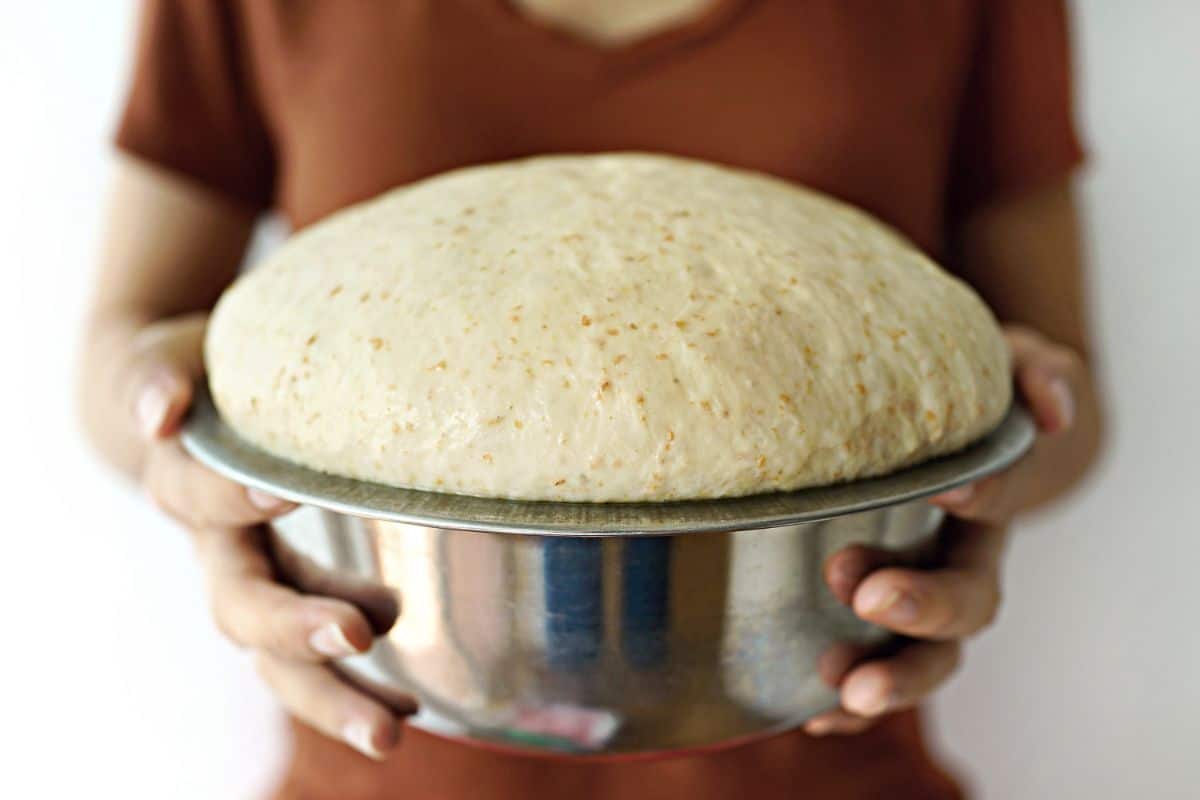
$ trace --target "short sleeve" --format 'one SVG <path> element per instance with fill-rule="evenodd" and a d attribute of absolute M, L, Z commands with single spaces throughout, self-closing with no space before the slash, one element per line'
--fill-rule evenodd
<path fill-rule="evenodd" d="M 958 219 L 1001 196 L 1016 194 L 1068 174 L 1085 159 L 1075 122 L 1069 22 L 1065 0 L 989 0 L 980 4 L 982 15 L 960 113 L 950 180 L 950 214 Z"/>
<path fill-rule="evenodd" d="M 114 140 L 120 150 L 182 174 L 232 198 L 260 209 L 270 205 L 274 195 L 274 159 L 270 139 L 255 97 L 246 64 L 248 52 L 236 12 L 236 3 L 210 0 L 142 0 L 131 84 Z"/>

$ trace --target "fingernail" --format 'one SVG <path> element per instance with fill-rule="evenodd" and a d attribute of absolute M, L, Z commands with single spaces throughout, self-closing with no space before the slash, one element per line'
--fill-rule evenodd
<path fill-rule="evenodd" d="M 316 653 L 333 658 L 348 656 L 357 653 L 357 649 L 350 643 L 341 627 L 333 622 L 315 630 L 309 637 L 309 645 Z"/>
<path fill-rule="evenodd" d="M 149 439 L 153 438 L 157 435 L 163 424 L 170 405 L 170 399 L 166 390 L 160 383 L 152 382 L 143 388 L 138 398 L 136 406 L 136 413 L 142 434 Z"/>
<path fill-rule="evenodd" d="M 371 725 L 364 720 L 352 720 L 343 727 L 343 738 L 349 745 L 364 755 L 376 760 L 384 760 L 384 754 L 372 741 Z"/>
<path fill-rule="evenodd" d="M 898 589 L 869 584 L 863 588 L 856 604 L 860 614 L 870 616 L 888 622 L 899 624 L 910 623 L 916 619 L 918 612 L 917 602 L 911 595 Z"/>
<path fill-rule="evenodd" d="M 1054 378 L 1049 385 L 1049 391 L 1054 400 L 1057 416 L 1060 422 L 1060 431 L 1070 428 L 1074 421 L 1075 405 L 1073 394 L 1067 382 L 1061 378 Z"/>
<path fill-rule="evenodd" d="M 931 502 L 949 505 L 960 505 L 970 500 L 974 493 L 975 489 L 973 484 L 967 484 L 937 495 L 931 498 Z"/>
<path fill-rule="evenodd" d="M 292 504 L 287 501 L 252 488 L 247 488 L 246 493 L 249 500 L 255 507 L 265 511 L 273 511 Z"/>
<path fill-rule="evenodd" d="M 882 678 L 875 675 L 871 675 L 852 682 L 843 690 L 842 701 L 845 708 L 850 711 L 865 716 L 875 716 L 887 710 L 890 700 L 887 689 Z"/>

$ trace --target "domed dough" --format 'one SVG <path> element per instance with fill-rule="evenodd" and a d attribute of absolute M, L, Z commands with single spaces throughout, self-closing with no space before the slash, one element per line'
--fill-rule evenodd
<path fill-rule="evenodd" d="M 228 290 L 212 317 L 206 348 L 212 391 L 223 418 L 250 442 L 295 462 L 327 472 L 399 486 L 485 496 L 574 501 L 633 501 L 734 496 L 845 481 L 880 474 L 960 448 L 996 426 L 1010 402 L 1009 357 L 998 327 L 979 297 L 887 227 L 847 205 L 770 177 L 672 157 L 614 154 L 547 157 L 460 170 L 387 193 L 304 230 Z"/>

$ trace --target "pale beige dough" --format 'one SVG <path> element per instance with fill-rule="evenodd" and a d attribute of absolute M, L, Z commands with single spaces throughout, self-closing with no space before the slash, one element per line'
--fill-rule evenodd
<path fill-rule="evenodd" d="M 997 324 L 978 296 L 882 223 L 833 199 L 766 176 L 661 155 L 551 156 L 461 170 L 385 194 L 304 230 L 227 291 L 213 315 L 205 348 L 212 390 L 222 416 L 246 439 L 276 454 L 329 473 L 401 486 L 487 496 L 556 500 L 621 501 L 724 497 L 818 485 L 877 475 L 960 448 L 995 427 L 1011 401 L 1008 353 Z"/>

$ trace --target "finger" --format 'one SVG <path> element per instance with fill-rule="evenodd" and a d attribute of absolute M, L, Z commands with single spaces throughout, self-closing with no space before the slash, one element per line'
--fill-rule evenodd
<path fill-rule="evenodd" d="M 146 367 L 144 372 L 136 377 L 131 389 L 137 399 L 133 403 L 138 429 L 146 440 L 152 440 L 172 435 L 178 429 L 192 400 L 193 394 L 192 382 L 179 370 L 168 364 L 157 364 Z"/>
<path fill-rule="evenodd" d="M 824 683 L 831 688 L 838 688 L 847 673 L 869 653 L 869 648 L 845 642 L 840 642 L 833 645 L 821 654 L 817 661 L 817 672 Z"/>
<path fill-rule="evenodd" d="M 203 373 L 203 341 L 207 315 L 193 314 L 156 323 L 145 328 L 134 340 L 132 358 L 122 372 L 128 407 L 135 416 L 137 427 L 147 439 L 160 438 L 174 434 L 191 404 L 194 380 Z"/>
<path fill-rule="evenodd" d="M 1082 360 L 1068 349 L 1055 344 L 1028 329 L 1015 329 L 1006 332 L 1013 358 L 1013 370 L 1016 383 L 1042 432 L 1053 435 L 1068 430 L 1074 422 L 1076 389 L 1082 372 Z"/>
<path fill-rule="evenodd" d="M 1069 430 L 1075 419 L 1075 392 L 1065 369 L 1058 369 L 1045 364 L 1038 364 L 1018 369 L 1015 374 L 1016 381 L 1027 406 L 1031 410 L 1041 432 L 1048 435 L 1054 435 Z"/>
<path fill-rule="evenodd" d="M 876 571 L 862 583 L 854 595 L 853 608 L 856 614 L 865 620 L 909 636 L 938 640 L 962 637 L 974 633 L 990 624 L 998 610 L 1000 597 L 998 576 L 992 568 L 959 568 L 924 572 L 905 569 L 890 568 Z"/>
<path fill-rule="evenodd" d="M 1022 496 L 1019 466 L 988 477 L 980 481 L 958 487 L 931 497 L 929 501 L 954 516 L 963 519 L 998 523 L 1011 519 L 1021 508 Z"/>
<path fill-rule="evenodd" d="M 825 581 L 836 598 L 844 604 L 849 605 L 855 590 L 859 584 L 869 573 L 886 564 L 896 557 L 884 550 L 863 545 L 852 545 L 836 552 L 825 561 L 823 572 Z"/>
<path fill-rule="evenodd" d="M 955 642 L 918 642 L 903 648 L 898 654 L 887 659 L 869 662 L 855 668 L 846 678 L 841 689 L 842 706 L 846 711 L 860 716 L 871 717 L 914 706 L 952 674 L 960 662 L 961 645 Z"/>
<path fill-rule="evenodd" d="M 339 739 L 370 758 L 381 761 L 397 743 L 399 738 L 399 723 L 387 708 L 350 687 L 336 676 L 329 667 L 285 660 L 266 654 L 258 654 L 257 663 L 260 674 L 290 713 L 332 738 Z"/>
<path fill-rule="evenodd" d="M 318 661 L 347 656 L 368 650 L 374 636 L 366 617 L 353 605 L 337 599 L 302 595 L 274 581 L 270 563 L 262 549 L 261 532 L 249 529 L 205 530 L 197 535 L 197 545 L 209 585 L 214 617 L 221 631 L 237 644 L 285 658 L 307 661 Z"/>
<path fill-rule="evenodd" d="M 362 612 L 370 624 L 375 635 L 382 636 L 389 632 L 397 621 L 400 611 L 400 598 L 398 592 L 362 575 L 333 570 L 317 562 L 297 548 L 285 546 L 271 549 L 271 561 L 276 573 L 287 575 L 287 584 L 301 594 L 336 598 L 350 603 Z"/>
<path fill-rule="evenodd" d="M 848 735 L 862 732 L 874 724 L 874 719 L 857 715 L 841 709 L 837 709 L 820 715 L 811 719 L 805 723 L 804 729 L 810 736 L 841 735 Z"/>
<path fill-rule="evenodd" d="M 177 440 L 155 442 L 147 450 L 143 471 L 143 485 L 156 504 L 173 517 L 191 529 L 245 527 L 257 524 L 293 510 L 296 504 L 242 486 L 218 475 L 192 459 Z"/>

